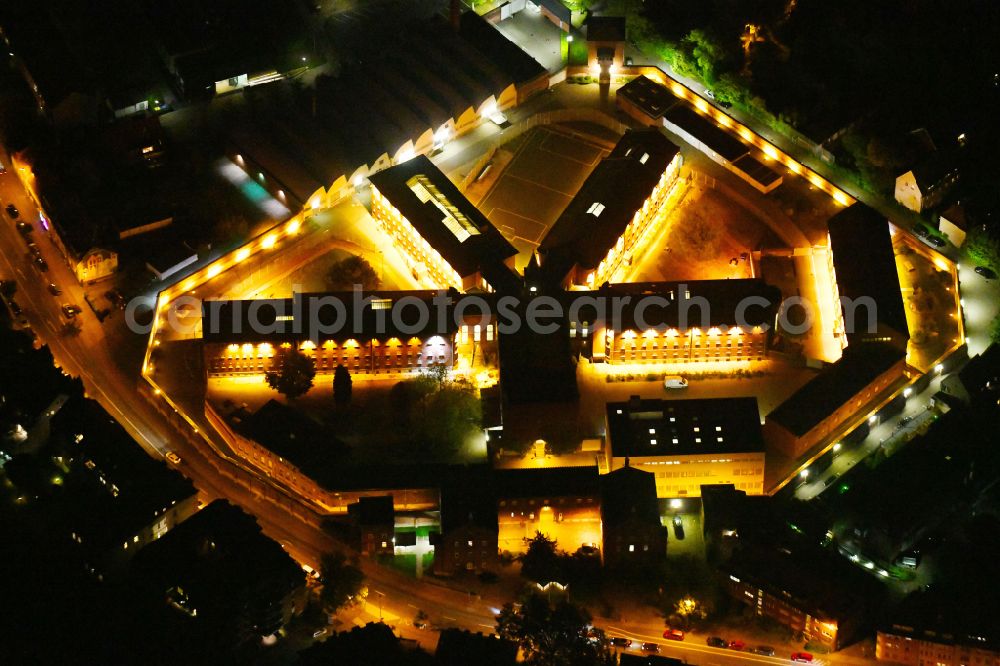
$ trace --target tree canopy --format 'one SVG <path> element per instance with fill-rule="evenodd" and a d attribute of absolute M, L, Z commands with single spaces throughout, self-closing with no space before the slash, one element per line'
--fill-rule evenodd
<path fill-rule="evenodd" d="M 339 406 L 345 406 L 349 404 L 351 400 L 353 383 L 350 372 L 347 367 L 339 363 L 335 370 L 333 381 L 333 395 L 335 404 Z"/>
<path fill-rule="evenodd" d="M 313 359 L 300 351 L 293 349 L 278 348 L 272 361 L 273 370 L 266 373 L 266 381 L 270 387 L 289 398 L 293 399 L 305 394 L 312 388 L 314 378 L 316 373 Z"/>
<path fill-rule="evenodd" d="M 335 611 L 364 597 L 367 593 L 364 583 L 364 576 L 361 570 L 347 559 L 343 553 L 339 552 L 323 554 L 321 561 L 321 575 L 323 579 L 323 586 L 320 596 L 321 600 L 327 607 L 329 611 Z"/>
<path fill-rule="evenodd" d="M 497 617 L 497 633 L 500 637 L 516 643 L 524 653 L 524 663 L 530 666 L 559 666 L 570 664 L 582 666 L 610 664 L 614 662 L 602 632 L 594 632 L 592 641 L 590 625 L 591 617 L 585 609 L 564 599 L 551 603 L 544 595 L 533 593 L 524 598 L 520 608 L 515 608 L 513 604 L 506 604 Z"/>
<path fill-rule="evenodd" d="M 362 257 L 353 255 L 336 262 L 329 267 L 325 276 L 326 285 L 333 291 L 351 291 L 358 285 L 365 291 L 369 291 L 379 288 L 380 280 L 376 272 L 369 262 Z"/>

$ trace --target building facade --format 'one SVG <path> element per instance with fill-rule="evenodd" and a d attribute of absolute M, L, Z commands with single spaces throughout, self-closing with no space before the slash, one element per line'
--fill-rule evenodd
<path fill-rule="evenodd" d="M 687 400 L 641 399 L 634 395 L 629 401 L 608 403 L 606 407 L 606 468 L 613 471 L 629 466 L 653 474 L 657 498 L 700 497 L 701 485 L 730 484 L 748 494 L 763 494 L 765 453 L 756 398 L 738 398 Z"/>
<path fill-rule="evenodd" d="M 907 666 L 1000 666 L 1000 652 L 982 637 L 965 636 L 961 638 L 951 631 L 939 632 L 930 630 L 918 631 L 913 627 L 901 625 L 895 625 L 876 632 L 876 658 L 880 661 L 886 661 Z"/>

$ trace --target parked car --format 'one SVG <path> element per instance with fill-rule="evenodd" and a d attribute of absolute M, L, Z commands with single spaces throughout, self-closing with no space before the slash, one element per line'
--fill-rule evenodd
<path fill-rule="evenodd" d="M 15 317 L 22 315 L 22 309 L 19 305 L 15 300 L 11 299 L 9 302 L 9 306 L 11 311 Z"/>
<path fill-rule="evenodd" d="M 20 215 L 19 211 L 14 204 L 10 203 L 5 208 L 6 212 L 9 214 L 11 218 L 16 220 Z"/>
<path fill-rule="evenodd" d="M 720 637 L 716 636 L 711 637 L 707 638 L 706 643 L 708 646 L 718 648 L 723 648 L 723 649 L 728 647 L 728 642 L 724 639 Z"/>
<path fill-rule="evenodd" d="M 28 248 L 33 257 L 40 257 L 41 253 L 40 249 L 35 242 L 28 242 Z"/>
<path fill-rule="evenodd" d="M 664 387 L 667 389 L 680 389 L 687 388 L 688 384 L 687 380 L 683 377 L 679 376 L 666 376 L 664 379 Z"/>
<path fill-rule="evenodd" d="M 22 220 L 18 220 L 16 224 L 16 228 L 22 235 L 27 236 L 33 232 L 33 228 L 32 225 Z"/>
<path fill-rule="evenodd" d="M 612 637 L 608 640 L 611 646 L 627 648 L 632 645 L 632 640 L 627 638 L 619 637 Z"/>
<path fill-rule="evenodd" d="M 48 287 L 48 291 L 54 296 L 58 296 L 62 294 L 62 290 L 54 283 L 49 283 Z"/>
<path fill-rule="evenodd" d="M 77 306 L 69 304 L 63 304 L 61 307 L 62 314 L 68 319 L 72 319 L 81 312 L 81 309 Z"/>
<path fill-rule="evenodd" d="M 738 640 L 733 640 L 729 642 L 728 648 L 732 650 L 741 651 L 745 649 L 746 645 L 744 641 L 736 639 Z"/>
<path fill-rule="evenodd" d="M 35 256 L 33 262 L 38 269 L 43 272 L 48 272 L 48 267 L 47 262 L 40 256 Z"/>
<path fill-rule="evenodd" d="M 945 241 L 939 237 L 928 234 L 923 235 L 919 235 L 919 238 L 926 244 L 932 247 L 938 248 L 942 248 L 946 245 Z"/>
<path fill-rule="evenodd" d="M 643 642 L 640 647 L 644 652 L 658 653 L 660 649 L 658 643 L 648 642 Z"/>
<path fill-rule="evenodd" d="M 791 654 L 791 660 L 796 662 L 809 663 L 813 662 L 813 657 L 810 653 L 806 652 L 795 652 Z"/>
<path fill-rule="evenodd" d="M 674 516 L 672 522 L 673 527 L 675 536 L 678 540 L 683 540 L 685 535 L 683 524 L 681 516 Z"/>
<path fill-rule="evenodd" d="M 729 109 L 732 107 L 732 103 L 727 101 L 719 101 L 718 104 L 721 107 L 725 109 Z"/>
<path fill-rule="evenodd" d="M 178 466 L 181 462 L 181 458 L 177 454 L 172 451 L 168 451 L 165 455 L 166 460 L 171 463 Z"/>
<path fill-rule="evenodd" d="M 669 640 L 683 641 L 685 637 L 685 633 L 680 630 L 667 627 L 663 633 L 663 637 Z"/>
<path fill-rule="evenodd" d="M 715 99 L 715 95 L 714 94 L 711 90 L 707 89 L 705 91 L 705 96 L 710 99 Z"/>
<path fill-rule="evenodd" d="M 975 272 L 986 279 L 991 280 L 997 279 L 997 275 L 996 272 L 989 268 L 984 266 L 976 266 L 974 269 Z"/>
<path fill-rule="evenodd" d="M 776 652 L 773 647 L 764 645 L 759 645 L 754 650 L 757 654 L 765 656 L 774 656 Z"/>

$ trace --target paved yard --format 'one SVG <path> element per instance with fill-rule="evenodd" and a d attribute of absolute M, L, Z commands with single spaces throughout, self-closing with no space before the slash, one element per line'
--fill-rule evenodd
<path fill-rule="evenodd" d="M 556 126 L 546 126 L 533 129 L 502 147 L 495 162 L 508 164 L 477 206 L 520 252 L 517 262 L 518 269 L 522 269 L 548 230 L 572 199 L 595 166 L 607 153 L 602 143 L 592 143 L 579 136 L 573 136 Z"/>

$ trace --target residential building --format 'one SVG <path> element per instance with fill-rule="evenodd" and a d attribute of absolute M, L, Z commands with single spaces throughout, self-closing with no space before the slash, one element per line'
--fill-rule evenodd
<path fill-rule="evenodd" d="M 986 350 L 975 356 L 957 373 L 951 373 L 942 380 L 942 391 L 957 398 L 966 404 L 977 403 L 984 406 L 997 400 L 1000 389 L 1000 345 L 992 344 Z"/>
<path fill-rule="evenodd" d="M 769 446 L 786 456 L 797 458 L 822 443 L 848 422 L 876 406 L 879 400 L 891 394 L 906 378 L 905 353 L 887 343 L 871 343 L 864 345 L 852 345 L 846 348 L 841 359 L 823 369 L 820 374 L 794 393 L 767 416 L 764 427 L 764 434 Z"/>
<path fill-rule="evenodd" d="M 907 208 L 917 213 L 933 208 L 939 204 L 959 179 L 959 171 L 945 156 L 935 152 L 907 171 L 898 176 L 895 181 L 895 200 Z"/>
<path fill-rule="evenodd" d="M 597 466 L 552 468 L 497 470 L 495 476 L 500 550 L 515 553 L 526 551 L 526 540 L 532 538 L 539 532 L 557 540 L 561 549 L 572 552 L 583 546 L 599 547 L 601 539 L 600 495 Z"/>
<path fill-rule="evenodd" d="M 201 501 L 193 484 L 179 473 L 147 455 L 122 427 L 113 421 L 108 413 L 93 400 L 73 397 L 54 414 L 51 425 L 54 431 L 69 436 L 68 449 L 71 471 L 66 482 L 70 501 L 66 508 L 72 530 L 65 536 L 77 544 L 87 570 L 100 580 L 110 575 L 120 573 L 124 564 L 143 548 L 161 538 L 198 511 Z"/>
<path fill-rule="evenodd" d="M 514 259 L 517 251 L 488 220 L 426 156 L 421 155 L 371 176 L 372 214 L 389 236 L 393 238 L 415 274 L 422 280 L 439 287 L 452 287 L 462 291 L 520 291 L 520 278 L 514 270 Z"/>
<path fill-rule="evenodd" d="M 381 495 L 377 496 L 360 497 L 357 502 L 348 506 L 348 512 L 357 535 L 358 550 L 363 554 L 369 556 L 394 555 L 394 544 L 395 514 L 392 495 Z"/>
<path fill-rule="evenodd" d="M 538 264 L 525 270 L 529 284 L 554 288 L 578 285 L 596 288 L 608 281 L 623 281 L 626 267 L 630 265 L 633 257 L 655 233 L 660 211 L 680 187 L 679 175 L 682 159 L 678 147 L 669 141 L 661 131 L 654 128 L 627 131 L 609 155 L 596 166 L 573 199 L 546 235 L 538 249 Z"/>
<path fill-rule="evenodd" d="M 453 367 L 457 353 L 477 349 L 495 357 L 497 338 L 495 314 L 483 312 L 481 296 L 471 299 L 460 294 L 426 290 L 405 292 L 389 291 L 368 292 L 360 296 L 354 293 L 298 294 L 292 299 L 264 299 L 241 301 L 207 301 L 203 303 L 202 337 L 206 371 L 209 376 L 262 375 L 271 369 L 276 350 L 280 348 L 296 348 L 313 358 L 317 375 L 333 374 L 338 365 L 343 365 L 353 374 L 377 375 L 421 372 L 440 366 Z M 423 318 L 407 312 L 407 303 L 418 299 L 433 316 Z M 456 308 L 463 313 L 461 326 L 455 320 Z"/>
<path fill-rule="evenodd" d="M 602 532 L 602 555 L 604 565 L 608 567 L 638 567 L 655 565 L 665 558 L 667 550 L 667 528 L 661 525 L 655 474 L 629 465 L 627 458 L 623 466 L 600 476 L 600 505 Z"/>
<path fill-rule="evenodd" d="M 491 468 L 487 466 L 476 466 L 459 470 L 441 480 L 441 532 L 434 539 L 434 572 L 438 575 L 451 575 L 465 571 L 470 572 L 495 571 L 499 565 L 498 554 L 498 525 L 497 502 Z"/>
<path fill-rule="evenodd" d="M 749 494 L 763 494 L 765 458 L 760 416 L 755 398 L 731 398 L 684 400 L 643 399 L 633 395 L 628 401 L 606 403 L 606 444 L 604 452 L 606 469 L 616 470 L 629 466 L 653 474 L 657 498 L 699 497 L 702 484 L 730 483 Z"/>
<path fill-rule="evenodd" d="M 830 267 L 833 277 L 835 304 L 839 317 L 834 330 L 844 346 L 874 343 L 889 343 L 897 348 L 905 351 L 909 337 L 909 332 L 896 264 L 890 224 L 883 215 L 860 202 L 835 214 L 828 222 L 828 234 Z"/>
<path fill-rule="evenodd" d="M 956 202 L 944 209 L 938 216 L 938 228 L 948 239 L 952 244 L 959 248 L 964 244 L 969 228 L 969 222 L 965 208 L 961 203 Z"/>
<path fill-rule="evenodd" d="M 729 560 L 719 567 L 724 589 L 735 599 L 749 607 L 755 615 L 768 617 L 802 635 L 806 641 L 825 646 L 828 650 L 838 650 L 857 639 L 867 622 L 875 617 L 883 591 L 879 583 L 840 555 L 813 546 L 798 548 L 767 546 L 743 546 L 738 549 Z"/>
<path fill-rule="evenodd" d="M 602 79 L 606 79 L 610 74 L 616 73 L 624 64 L 624 50 L 626 39 L 626 17 L 596 16 L 591 14 L 587 19 L 586 26 L 588 55 L 587 64 L 594 73 L 599 72 Z"/>
<path fill-rule="evenodd" d="M 259 639 L 278 633 L 295 613 L 303 612 L 308 597 L 303 570 L 278 543 L 264 536 L 255 518 L 225 500 L 216 500 L 155 543 L 146 547 L 133 560 L 133 574 L 169 605 L 178 611 L 231 633 L 234 641 L 242 640 L 247 632 Z"/>
<path fill-rule="evenodd" d="M 1000 611 L 995 596 L 985 591 L 932 590 L 913 593 L 907 597 L 876 632 L 876 659 L 906 666 L 1000 666 L 1000 636 L 997 621 Z"/>

